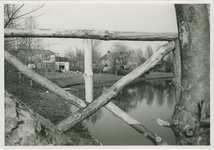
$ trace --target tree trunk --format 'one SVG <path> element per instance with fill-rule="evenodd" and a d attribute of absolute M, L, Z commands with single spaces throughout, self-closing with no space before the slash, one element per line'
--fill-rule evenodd
<path fill-rule="evenodd" d="M 176 39 L 175 44 L 176 42 L 175 49 L 173 52 L 173 62 L 174 68 L 173 73 L 174 71 L 174 76 L 173 80 L 175 89 L 175 96 L 176 102 L 178 102 L 180 98 L 181 88 L 181 67 L 180 52 L 180 47 L 179 40 L 177 40 Z"/>
<path fill-rule="evenodd" d="M 178 144 L 187 145 L 210 145 L 210 129 L 209 124 L 210 104 L 210 29 L 208 8 L 206 4 L 176 4 L 175 6 L 177 18 L 178 25 L 179 39 L 181 54 L 181 92 L 180 99 L 175 107 L 174 113 L 172 117 L 172 128 L 174 132 L 177 139 Z"/>
<path fill-rule="evenodd" d="M 61 145 L 76 145 L 79 143 L 74 143 L 70 138 L 63 133 L 58 131 L 55 125 L 51 123 L 51 122 L 32 110 L 32 109 L 28 107 L 18 99 L 12 95 L 5 91 L 5 106 L 4 104 L 5 110 L 5 145 L 8 146 L 27 146 L 32 145 L 30 146 Z"/>

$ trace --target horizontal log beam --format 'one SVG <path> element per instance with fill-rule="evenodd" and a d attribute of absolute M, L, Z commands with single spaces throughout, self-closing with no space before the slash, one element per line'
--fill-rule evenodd
<path fill-rule="evenodd" d="M 104 107 L 106 108 L 119 118 L 125 122 L 136 130 L 140 133 L 142 134 L 149 139 L 156 145 L 168 145 L 163 139 L 150 131 L 146 128 L 139 122 L 133 118 L 129 116 L 129 115 L 119 108 L 114 104 L 111 102 L 110 102 Z"/>
<path fill-rule="evenodd" d="M 80 99 L 71 94 L 72 93 L 67 92 L 58 86 L 37 73 L 30 69 L 25 65 L 18 59 L 9 53 L 10 52 L 4 51 L 4 59 L 6 60 L 19 70 L 20 72 L 34 81 L 40 84 L 56 94 L 61 97 L 68 102 L 80 108 L 82 108 L 86 107 L 86 103 Z"/>
<path fill-rule="evenodd" d="M 31 30 L 21 29 L 13 29 L 5 28 L 4 31 L 4 36 L 5 38 L 18 37 L 32 37 L 37 38 L 41 37 L 46 38 L 78 38 L 89 39 L 108 40 L 120 40 L 139 41 L 169 41 L 177 39 L 178 35 L 177 33 L 162 33 L 132 32 L 123 32 L 111 31 L 91 30 L 62 30 L 42 29 L 35 29 Z"/>
<path fill-rule="evenodd" d="M 100 96 L 85 108 L 76 112 L 72 114 L 57 125 L 59 130 L 64 131 L 65 131 L 72 127 L 77 123 L 83 121 L 83 120 L 91 115 L 98 110 L 103 106 L 108 103 L 111 99 L 117 96 L 117 95 L 122 89 L 124 87 L 150 69 L 159 63 L 162 58 L 171 51 L 175 48 L 175 43 L 176 42 L 172 41 L 168 43 L 159 48 L 147 61 L 137 68 L 130 73 L 128 74 L 118 81 L 108 89 Z"/>

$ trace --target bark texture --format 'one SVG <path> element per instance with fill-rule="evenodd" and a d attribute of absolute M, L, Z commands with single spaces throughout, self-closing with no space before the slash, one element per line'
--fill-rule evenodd
<path fill-rule="evenodd" d="M 5 38 L 14 37 L 37 37 L 56 38 L 76 38 L 89 39 L 108 40 L 120 40 L 139 41 L 169 41 L 177 39 L 177 33 L 159 33 L 131 32 L 124 32 L 110 31 L 90 30 L 62 30 L 42 29 L 39 30 L 37 29 L 32 30 L 20 29 L 13 29 L 5 28 L 4 31 L 4 36 Z"/>
<path fill-rule="evenodd" d="M 178 4 L 180 5 L 175 5 L 178 27 L 181 58 L 181 96 L 179 101 L 175 107 L 174 113 L 172 117 L 172 128 L 177 138 L 178 144 L 187 145 L 210 145 L 210 130 L 209 126 L 210 102 L 210 34 L 209 17 L 208 8 L 206 4 Z"/>
<path fill-rule="evenodd" d="M 48 120 L 36 113 L 24 104 L 12 95 L 7 92 L 5 92 L 5 146 L 26 146 L 28 145 L 32 146 L 53 145 L 77 145 L 65 135 L 57 130 L 55 126 Z"/>
<path fill-rule="evenodd" d="M 175 89 L 175 96 L 176 102 L 178 102 L 180 98 L 181 90 L 181 64 L 180 51 L 180 47 L 179 40 L 176 40 L 175 43 L 175 50 L 173 52 L 173 58 L 174 72 L 174 76 L 173 80 Z"/>

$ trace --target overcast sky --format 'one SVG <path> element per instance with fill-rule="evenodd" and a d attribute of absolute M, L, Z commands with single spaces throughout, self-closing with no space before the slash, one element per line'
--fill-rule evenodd
<path fill-rule="evenodd" d="M 56 4 L 46 4 L 37 14 L 44 12 L 47 12 L 42 16 L 35 18 L 38 25 L 38 28 L 49 29 L 89 29 L 100 30 L 123 31 L 129 31 L 152 32 L 177 32 L 177 27 L 174 6 L 173 4 L 147 4 L 140 2 L 119 2 L 110 3 L 98 2 L 94 3 L 90 2 L 74 2 L 67 4 L 58 3 Z M 62 55 L 65 53 L 65 50 L 72 49 L 76 46 L 80 48 L 84 47 L 81 39 L 45 39 L 44 41 L 49 44 L 49 49 Z M 151 45 L 154 49 L 165 42 L 133 42 L 125 41 L 126 45 L 132 48 L 140 48 L 145 49 L 146 45 Z M 109 50 L 113 43 L 118 41 L 103 41 L 101 44 L 101 51 L 103 55 Z M 26 5 L 25 9 L 31 9 L 33 5 Z M 57 44 L 51 45 L 54 43 L 59 43 Z"/>

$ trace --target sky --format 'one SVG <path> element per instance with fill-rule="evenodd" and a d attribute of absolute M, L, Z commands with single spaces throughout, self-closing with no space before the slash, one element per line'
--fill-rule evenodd
<path fill-rule="evenodd" d="M 54 2 L 46 4 L 43 8 L 37 12 L 37 14 L 46 13 L 39 17 L 35 18 L 39 28 L 44 29 L 88 29 L 99 30 L 122 31 L 149 32 L 177 32 L 177 28 L 175 12 L 173 4 L 146 4 L 142 2 L 116 2 L 110 2 L 106 3 L 102 2 L 71 2 L 66 4 Z M 83 41 L 82 39 L 52 39 L 48 38 L 43 40 L 47 45 L 46 49 L 49 49 L 64 56 L 66 52 L 71 50 L 75 51 L 75 47 L 84 48 Z M 145 47 L 149 45 L 155 50 L 161 45 L 167 42 L 145 42 L 121 41 L 128 46 L 133 49 L 142 48 L 140 49 L 145 50 Z M 101 41 L 100 52 L 104 55 L 111 47 L 114 43 L 120 41 Z M 36 5 L 29 4 L 23 9 L 29 10 Z"/>

